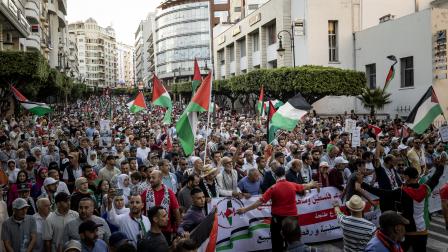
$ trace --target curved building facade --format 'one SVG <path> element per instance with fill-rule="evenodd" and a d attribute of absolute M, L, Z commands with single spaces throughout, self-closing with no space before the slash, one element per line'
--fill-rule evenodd
<path fill-rule="evenodd" d="M 186 79 L 191 77 L 193 73 L 193 60 L 196 58 L 201 69 L 204 69 L 206 64 L 208 68 L 211 68 L 210 59 L 210 17 L 209 1 L 196 2 L 184 1 L 176 1 L 176 4 L 165 6 L 157 10 L 155 20 L 155 27 L 156 71 L 159 77 L 163 79 L 173 79 L 179 81 L 179 79 Z"/>

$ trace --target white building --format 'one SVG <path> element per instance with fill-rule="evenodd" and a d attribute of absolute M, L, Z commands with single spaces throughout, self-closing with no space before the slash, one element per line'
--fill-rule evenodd
<path fill-rule="evenodd" d="M 25 12 L 25 8 L 26 0 L 18 0 L 16 1 L 1 1 L 0 4 L 0 51 L 9 50 L 24 50 L 23 42 L 22 44 L 19 39 L 28 37 L 30 34 L 30 26 L 27 20 L 23 14 Z"/>
<path fill-rule="evenodd" d="M 114 87 L 117 80 L 117 48 L 114 29 L 111 27 L 104 28 L 98 25 L 94 19 L 90 18 L 84 22 L 77 22 L 69 25 L 69 32 L 76 34 L 77 44 L 79 68 L 80 77 L 84 79 L 86 84 L 91 86 L 106 87 Z"/>
<path fill-rule="evenodd" d="M 117 43 L 117 82 L 119 86 L 124 87 L 134 87 L 134 47 L 121 43 Z"/>
<path fill-rule="evenodd" d="M 145 20 L 141 21 L 137 30 L 135 34 L 135 79 L 138 84 L 140 82 L 147 86 L 149 80 L 151 80 L 155 68 L 154 65 L 154 37 L 155 13 L 151 12 L 147 16 Z"/>
<path fill-rule="evenodd" d="M 368 58 L 374 64 L 377 57 L 381 57 L 382 74 L 386 74 L 388 69 L 383 67 L 391 62 L 385 57 L 394 53 L 387 48 L 392 43 L 389 35 L 383 34 L 382 26 L 387 26 L 395 23 L 400 24 L 401 17 L 423 10 L 427 9 L 435 4 L 442 5 L 448 1 L 435 1 L 423 0 L 417 1 L 395 0 L 270 0 L 235 24 L 229 27 L 219 34 L 214 33 L 214 54 L 216 79 L 221 79 L 245 73 L 257 68 L 274 68 L 284 66 L 292 66 L 295 62 L 295 66 L 308 65 L 318 65 L 365 71 L 365 65 L 370 64 Z M 327 97 L 312 105 L 317 112 L 330 114 L 341 113 L 354 109 L 358 112 L 364 112 L 359 102 L 354 98 L 348 99 L 344 97 Z M 392 37 L 398 37 L 400 33 L 405 31 L 414 32 L 414 38 L 409 40 L 420 40 L 420 34 L 415 37 L 415 29 L 425 24 L 420 23 L 416 27 L 413 22 L 397 27 Z M 390 112 L 402 103 L 395 99 L 404 97 L 394 93 L 392 103 L 387 111 Z M 282 39 L 282 46 L 285 50 L 284 56 L 280 56 L 277 52 L 279 45 L 278 38 L 279 34 Z M 380 18 L 386 16 L 396 20 L 379 24 Z M 381 29 L 362 41 L 357 41 L 367 36 L 363 34 Z M 289 34 L 293 35 L 295 48 L 293 57 L 291 45 L 291 38 Z M 412 107 L 417 100 L 406 102 Z M 427 24 L 425 30 L 430 31 L 432 26 Z M 398 71 L 394 81 L 400 80 Z M 223 27 L 216 27 L 214 31 L 223 30 Z M 406 57 L 405 53 L 396 56 Z M 416 46 L 414 50 L 418 50 L 422 47 Z M 416 94 L 422 91 L 416 88 Z M 427 50 L 428 58 L 431 52 Z M 405 42 L 409 45 L 415 43 Z"/>

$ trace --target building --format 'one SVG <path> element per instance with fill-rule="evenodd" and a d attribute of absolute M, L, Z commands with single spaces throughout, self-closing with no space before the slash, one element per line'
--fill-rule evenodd
<path fill-rule="evenodd" d="M 75 32 L 69 32 L 68 35 L 68 58 L 69 76 L 76 79 L 79 83 L 83 83 L 84 82 L 83 78 L 80 74 L 79 70 L 78 49 L 78 45 L 77 38 Z"/>
<path fill-rule="evenodd" d="M 168 1 L 164 3 L 156 10 L 155 25 L 155 60 L 157 76 L 168 84 L 180 81 L 184 81 L 191 80 L 193 74 L 194 58 L 196 58 L 201 69 L 211 66 L 210 55 L 210 43 L 211 39 L 210 27 L 211 23 L 210 14 L 209 1 Z"/>
<path fill-rule="evenodd" d="M 115 36 L 115 30 L 111 27 L 104 28 L 98 25 L 94 19 L 90 18 L 84 22 L 77 22 L 69 25 L 69 32 L 74 34 L 76 36 L 78 53 L 79 72 L 87 85 L 99 87 L 115 87 L 117 79 L 117 46 Z"/>
<path fill-rule="evenodd" d="M 23 14 L 25 12 L 25 8 L 26 0 L 18 0 L 16 1 L 1 1 L 0 6 L 0 34 L 1 38 L 0 45 L 0 51 L 9 50 L 23 50 L 23 46 L 20 42 L 20 38 L 25 38 L 29 36 L 30 32 L 30 26 L 27 20 Z"/>
<path fill-rule="evenodd" d="M 382 26 L 382 22 L 399 18 L 434 6 L 435 2 L 440 5 L 447 1 L 438 1 L 432 2 L 428 0 L 413 1 L 401 0 L 391 1 L 383 0 L 271 0 L 264 3 L 257 9 L 246 15 L 237 23 L 230 25 L 218 25 L 214 30 L 213 50 L 214 56 L 215 78 L 222 79 L 245 73 L 254 69 L 263 68 L 274 68 L 285 66 L 318 65 L 365 71 L 364 65 L 360 70 L 358 59 L 360 51 L 365 49 L 355 39 L 355 33 L 366 31 L 371 27 Z M 366 112 L 355 98 L 337 97 L 327 97 L 313 104 L 317 112 L 330 114 L 343 113 L 354 108 L 359 108 L 356 112 Z M 371 46 L 375 45 L 378 38 L 384 39 L 385 46 L 390 38 L 378 33 L 370 39 Z M 280 48 L 279 37 L 285 53 L 280 54 L 276 51 Z M 405 28 L 416 31 L 411 24 Z M 387 51 L 387 47 L 381 47 L 380 50 Z M 384 65 L 388 60 L 383 56 Z M 294 41 L 294 54 L 291 48 Z M 395 99 L 391 106 L 396 106 Z"/>
<path fill-rule="evenodd" d="M 121 43 L 117 43 L 117 83 L 119 87 L 134 87 L 134 47 Z"/>
<path fill-rule="evenodd" d="M 448 29 L 448 9 L 436 8 L 430 8 L 381 24 L 356 33 L 356 70 L 366 72 L 368 85 L 372 88 L 378 87 L 383 88 L 388 70 L 393 62 L 386 57 L 393 54 L 399 62 L 395 66 L 395 76 L 387 87 L 387 91 L 391 93 L 391 98 L 393 102 L 384 108 L 383 113 L 404 117 L 408 115 L 416 103 L 431 85 L 447 79 L 447 69 L 446 57 L 446 33 Z"/>
<path fill-rule="evenodd" d="M 49 37 L 49 29 L 47 4 L 41 1 L 37 0 L 27 0 L 25 4 L 25 11 L 24 13 L 27 20 L 30 25 L 30 34 L 26 37 L 20 39 L 20 41 L 23 46 L 25 51 L 41 51 L 44 56 L 48 59 L 51 43 L 48 39 Z"/>
<path fill-rule="evenodd" d="M 152 77 L 154 70 L 154 45 L 153 41 L 154 37 L 154 22 L 155 14 L 151 12 L 148 14 L 146 19 L 140 22 L 139 26 L 135 34 L 135 77 L 136 83 L 141 83 L 147 85 Z"/>
<path fill-rule="evenodd" d="M 45 37 L 45 34 L 42 34 L 45 40 L 49 42 L 49 61 L 50 67 L 54 68 L 58 68 L 59 70 L 68 72 L 68 57 L 69 53 L 68 48 L 68 28 L 67 22 L 65 18 L 67 14 L 67 0 L 48 0 L 50 1 L 43 1 L 46 2 L 47 15 L 48 31 L 48 37 Z"/>
<path fill-rule="evenodd" d="M 230 16 L 230 23 L 236 23 L 243 19 L 245 17 L 250 14 L 257 9 L 266 2 L 269 0 L 230 0 L 230 6 L 229 10 Z"/>

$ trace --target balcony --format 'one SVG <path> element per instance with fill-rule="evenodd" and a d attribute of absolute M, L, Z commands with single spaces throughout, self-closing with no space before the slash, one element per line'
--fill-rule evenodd
<path fill-rule="evenodd" d="M 40 5 L 39 1 L 35 0 L 28 0 L 25 5 L 25 14 L 26 18 L 30 24 L 38 24 L 40 19 Z"/>
<path fill-rule="evenodd" d="M 30 26 L 23 14 L 21 10 L 16 5 L 13 0 L 1 0 L 0 7 L 0 20 L 2 20 L 3 27 L 3 30 L 5 30 L 11 26 L 11 30 L 13 30 L 19 33 L 21 37 L 27 37 L 30 33 Z M 3 21 L 4 19 L 6 22 Z"/>
<path fill-rule="evenodd" d="M 63 16 L 67 15 L 67 0 L 58 0 L 58 5 L 59 11 L 60 11 L 65 15 Z"/>
<path fill-rule="evenodd" d="M 41 48 L 40 37 L 38 33 L 31 33 L 24 42 L 24 45 L 27 49 L 27 51 L 40 51 Z"/>
<path fill-rule="evenodd" d="M 65 28 L 67 24 L 66 25 L 65 15 L 59 10 L 58 9 L 57 14 L 59 22 L 59 27 L 61 28 Z"/>

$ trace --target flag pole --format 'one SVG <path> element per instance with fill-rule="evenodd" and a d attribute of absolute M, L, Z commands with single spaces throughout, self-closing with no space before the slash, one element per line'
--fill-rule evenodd
<path fill-rule="evenodd" d="M 213 35 L 212 18 L 211 20 L 212 15 L 209 15 L 209 33 L 210 37 L 209 44 L 209 49 L 210 61 L 212 68 L 209 73 L 210 75 L 210 94 L 208 110 L 206 131 L 205 148 L 204 161 L 204 165 L 206 164 L 207 152 L 207 148 L 209 133 L 208 135 L 210 120 L 210 108 L 212 95 L 213 87 L 213 72 L 214 68 L 213 41 Z M 208 9 L 210 14 L 214 13 L 212 11 L 211 2 L 211 0 L 208 5 Z"/>

